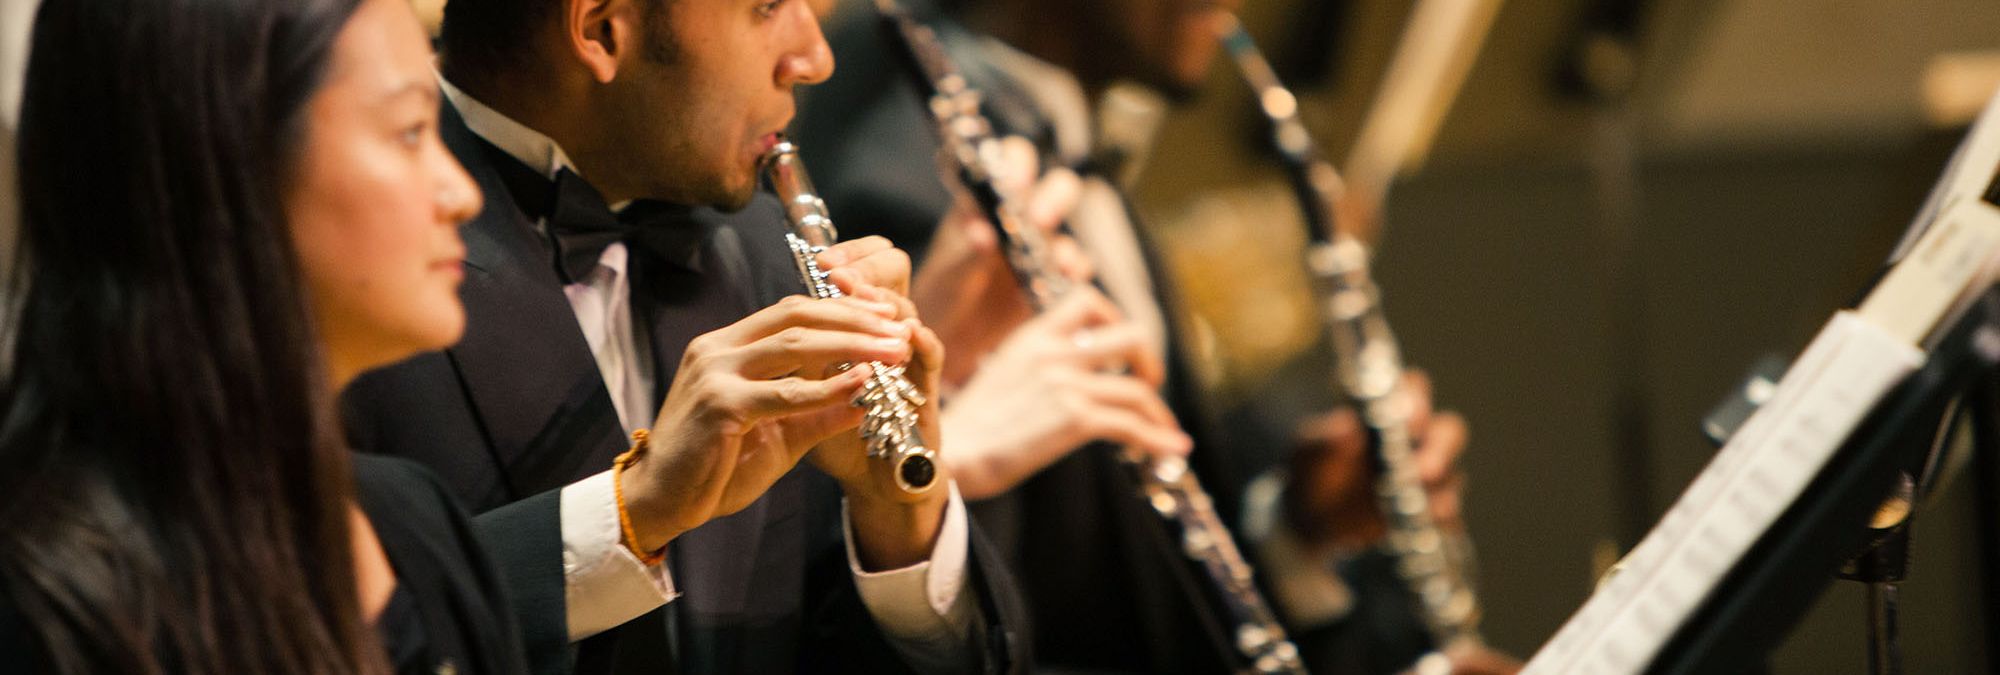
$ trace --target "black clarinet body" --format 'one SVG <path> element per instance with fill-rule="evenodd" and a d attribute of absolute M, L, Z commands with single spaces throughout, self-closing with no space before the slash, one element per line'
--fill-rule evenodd
<path fill-rule="evenodd" d="M 876 0 L 888 39 L 897 49 L 933 116 L 951 172 L 994 226 L 1005 257 L 1019 285 L 1037 311 L 1051 307 L 1077 284 L 1059 271 L 1040 232 L 1024 220 L 992 181 L 991 163 L 997 159 L 1001 144 L 980 109 L 980 94 L 968 84 L 927 27 L 914 20 L 892 0 Z M 1254 579 L 1253 571 L 1206 490 L 1183 458 L 1150 458 L 1123 451 L 1121 456 L 1133 471 L 1143 500 L 1180 533 L 1180 548 L 1211 590 L 1228 634 L 1221 640 L 1228 643 L 1241 673 L 1305 673 L 1299 654 Z"/>
<path fill-rule="evenodd" d="M 1282 159 L 1305 216 L 1308 238 L 1307 263 L 1338 370 L 1334 378 L 1340 390 L 1360 411 L 1371 436 L 1379 475 L 1375 487 L 1385 520 L 1387 547 L 1396 559 L 1397 574 L 1416 598 L 1419 612 L 1435 650 L 1419 659 L 1413 670 L 1420 675 L 1450 672 L 1449 652 L 1483 644 L 1477 628 L 1481 611 L 1469 571 L 1472 565 L 1470 541 L 1460 534 L 1444 532 L 1433 520 L 1413 455 L 1413 441 L 1407 429 L 1413 405 L 1402 385 L 1405 368 L 1400 349 L 1381 307 L 1381 295 L 1370 270 L 1371 252 L 1366 244 L 1339 227 L 1336 214 L 1345 189 L 1340 174 L 1321 154 L 1297 114 L 1297 98 L 1284 87 L 1239 22 L 1230 17 L 1220 37 L 1270 123 L 1272 143 Z"/>

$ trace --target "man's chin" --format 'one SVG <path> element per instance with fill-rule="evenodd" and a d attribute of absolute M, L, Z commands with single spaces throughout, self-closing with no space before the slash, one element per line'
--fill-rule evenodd
<path fill-rule="evenodd" d="M 709 205 L 717 210 L 731 213 L 739 211 L 747 207 L 754 197 L 757 191 L 757 183 L 753 181 L 744 187 L 737 189 L 727 189 L 719 193 L 709 200 Z"/>
<path fill-rule="evenodd" d="M 711 178 L 693 189 L 683 188 L 678 191 L 679 197 L 666 199 L 668 201 L 693 206 L 702 206 L 725 212 L 736 212 L 746 207 L 754 197 L 761 183 L 755 173 L 746 179 L 726 180 Z"/>

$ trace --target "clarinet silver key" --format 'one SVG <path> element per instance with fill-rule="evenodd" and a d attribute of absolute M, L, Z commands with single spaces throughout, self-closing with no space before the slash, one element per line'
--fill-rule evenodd
<path fill-rule="evenodd" d="M 898 486 L 908 493 L 923 493 L 933 488 L 937 482 L 936 453 L 920 435 L 918 414 L 927 397 L 906 377 L 904 367 L 868 362 L 871 374 L 853 403 L 865 412 L 860 431 L 871 457 L 889 463 Z M 816 299 L 840 298 L 844 294 L 819 265 L 816 257 L 837 240 L 837 230 L 799 160 L 796 145 L 782 138 L 762 159 L 763 175 L 782 202 L 792 231 L 784 236 L 809 294 Z"/>
<path fill-rule="evenodd" d="M 1272 142 L 1283 159 L 1304 211 L 1311 241 L 1307 261 L 1335 357 L 1339 389 L 1360 409 L 1363 421 L 1375 438 L 1374 449 L 1382 472 L 1374 487 L 1386 522 L 1388 548 L 1395 558 L 1398 576 L 1412 592 L 1436 650 L 1423 656 L 1411 669 L 1420 675 L 1449 672 L 1451 664 L 1445 654 L 1484 644 L 1478 630 L 1480 607 L 1471 578 L 1472 556 L 1469 538 L 1441 530 L 1432 518 L 1413 456 L 1413 441 L 1408 432 L 1412 404 L 1402 386 L 1403 361 L 1398 344 L 1382 311 L 1379 289 L 1371 276 L 1369 247 L 1338 226 L 1334 215 L 1345 188 L 1338 172 L 1321 155 L 1297 114 L 1296 97 L 1286 89 L 1234 16 L 1225 16 L 1219 36 L 1270 122 Z"/>

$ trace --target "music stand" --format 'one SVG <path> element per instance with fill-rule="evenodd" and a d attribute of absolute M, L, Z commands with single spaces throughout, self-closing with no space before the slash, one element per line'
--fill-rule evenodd
<path fill-rule="evenodd" d="M 1929 434 L 1942 406 L 1953 397 L 1984 383 L 2000 358 L 2000 289 L 1989 289 L 1953 322 L 1924 365 L 1879 402 L 1798 498 L 1730 571 L 1660 651 L 1645 672 L 1665 675 L 1731 673 L 1756 667 L 1798 621 L 1814 599 L 1835 579 L 1835 572 L 1868 543 L 1870 517 L 1912 458 L 1912 434 Z"/>

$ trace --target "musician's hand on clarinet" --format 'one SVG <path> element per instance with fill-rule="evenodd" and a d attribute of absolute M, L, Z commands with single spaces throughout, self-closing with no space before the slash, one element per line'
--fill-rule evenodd
<path fill-rule="evenodd" d="M 1156 391 L 1164 373 L 1161 360 L 1101 293 L 1082 286 L 1058 305 L 1015 331 L 981 366 L 970 382 L 955 396 L 945 415 L 945 432 L 954 444 L 946 458 L 967 500 L 998 495 L 1093 439 L 1111 441 L 1149 455 L 1186 455 L 1192 444 Z"/>
<path fill-rule="evenodd" d="M 893 303 L 850 298 L 818 301 L 793 296 L 730 325 L 690 340 L 653 426 L 649 446 L 619 477 L 639 550 L 657 550 L 673 538 L 712 519 L 739 511 L 764 493 L 816 443 L 857 426 L 862 414 L 849 403 L 865 382 L 866 367 L 827 375 L 831 363 L 872 361 L 901 362 L 911 357 L 911 327 L 897 319 L 898 309 Z"/>
<path fill-rule="evenodd" d="M 1034 314 L 1002 252 L 999 237 L 969 195 L 959 194 L 953 209 L 940 224 L 922 266 L 916 271 L 911 294 L 927 324 L 937 331 L 956 358 L 946 365 L 945 381 L 951 386 L 963 385 L 971 376 L 978 357 L 993 350 L 1013 329 L 1030 319 Z M 994 184 L 1020 208 L 1024 226 L 1041 230 L 1061 271 L 1075 279 L 1087 278 L 1093 271 L 1075 241 L 1056 232 L 1077 202 L 1080 186 L 1074 173 L 1059 168 L 1037 178 L 1038 164 L 1032 144 L 1017 137 L 1002 141 L 1002 159 L 995 163 Z"/>
<path fill-rule="evenodd" d="M 1355 410 L 1344 407 L 1303 422 L 1294 447 L 1285 498 L 1285 513 L 1290 526 L 1311 545 L 1358 550 L 1380 543 L 1385 531 L 1371 463 L 1368 433 Z M 1465 420 L 1453 412 L 1432 412 L 1430 378 L 1415 370 L 1405 374 L 1404 390 L 1412 402 L 1409 424 L 1419 475 L 1430 498 L 1431 514 L 1442 529 L 1462 529 L 1460 501 L 1464 477 L 1457 464 L 1469 436 Z"/>

